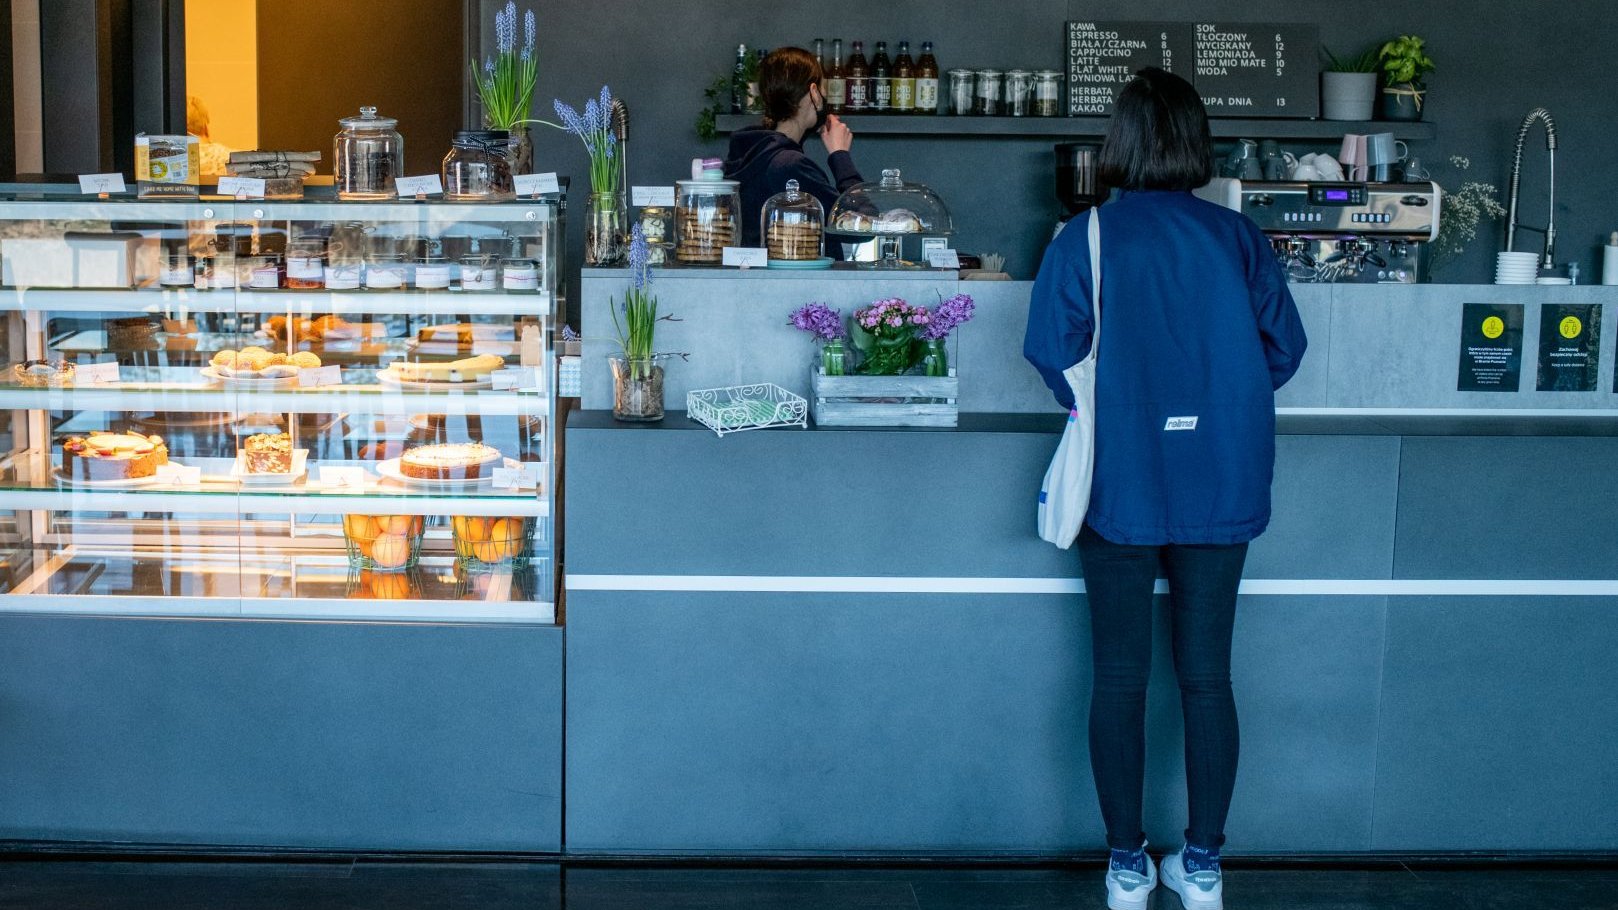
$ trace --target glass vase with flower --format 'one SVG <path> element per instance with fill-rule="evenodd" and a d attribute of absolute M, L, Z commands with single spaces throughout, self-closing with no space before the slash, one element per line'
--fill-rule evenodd
<path fill-rule="evenodd" d="M 613 121 L 614 101 L 608 86 L 603 86 L 598 98 L 589 99 L 582 114 L 558 98 L 554 103 L 554 109 L 562 122 L 560 128 L 582 140 L 590 160 L 590 192 L 587 200 L 585 232 L 585 264 L 591 266 L 611 265 L 622 261 L 626 251 L 627 206 L 622 184 L 622 170 L 619 163 L 618 140 Z"/>
<path fill-rule="evenodd" d="M 523 19 L 523 46 L 517 48 L 517 8 L 514 0 L 509 0 L 495 16 L 496 54 L 486 58 L 480 72 L 473 63 L 473 82 L 483 109 L 485 128 L 508 131 L 509 137 L 509 156 L 512 174 L 532 173 L 532 140 L 528 125 L 537 122 L 529 118 L 533 94 L 537 79 L 537 23 L 532 9 L 525 11 Z"/>
<path fill-rule="evenodd" d="M 946 377 L 950 375 L 950 364 L 948 346 L 949 337 L 955 329 L 971 319 L 975 310 L 975 303 L 971 295 L 957 294 L 941 302 L 937 309 L 930 314 L 928 320 L 917 332 L 917 339 L 921 346 L 920 361 L 924 375 L 932 377 Z"/>
<path fill-rule="evenodd" d="M 611 307 L 620 352 L 609 358 L 614 380 L 614 418 L 626 421 L 646 422 L 662 420 L 664 414 L 664 387 L 665 365 L 670 355 L 655 352 L 655 335 L 658 323 L 676 320 L 672 316 L 659 314 L 657 298 L 653 292 L 648 243 L 638 224 L 633 227 L 628 250 L 631 283 L 622 303 Z"/>
<path fill-rule="evenodd" d="M 824 376 L 847 376 L 852 366 L 852 359 L 847 343 L 848 334 L 840 310 L 834 309 L 823 303 L 810 303 L 794 311 L 789 318 L 789 325 L 810 333 L 818 343 L 820 350 L 818 369 Z"/>

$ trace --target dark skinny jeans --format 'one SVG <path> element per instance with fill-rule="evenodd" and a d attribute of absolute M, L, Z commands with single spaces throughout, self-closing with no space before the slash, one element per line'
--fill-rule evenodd
<path fill-rule="evenodd" d="M 1224 843 L 1223 831 L 1233 791 L 1239 751 L 1238 722 L 1230 681 L 1231 641 L 1237 595 L 1248 545 L 1195 545 L 1133 546 L 1113 544 L 1085 525 L 1078 540 L 1091 617 L 1094 677 L 1089 722 L 1090 761 L 1111 848 L 1133 850 L 1143 843 L 1142 805 L 1145 763 L 1145 708 L 1152 659 L 1153 589 L 1161 565 L 1170 587 L 1173 652 L 1184 718 L 1189 824 L 1184 836 L 1189 844 L 1216 849 Z"/>

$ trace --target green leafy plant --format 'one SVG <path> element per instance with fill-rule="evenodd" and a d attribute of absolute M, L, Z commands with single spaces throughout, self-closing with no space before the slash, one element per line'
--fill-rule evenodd
<path fill-rule="evenodd" d="M 1442 209 L 1444 216 L 1440 221 L 1439 234 L 1431 248 L 1431 269 L 1436 271 L 1459 259 L 1476 236 L 1482 224 L 1503 219 L 1507 213 L 1499 198 L 1499 190 L 1494 184 L 1463 180 L 1458 191 L 1442 190 Z M 1470 170 L 1470 159 L 1459 155 L 1450 157 L 1450 164 L 1457 171 Z"/>
<path fill-rule="evenodd" d="M 493 129 L 510 130 L 527 121 L 537 77 L 536 25 L 534 11 L 528 10 L 524 17 L 524 42 L 520 50 L 517 45 L 516 4 L 508 1 L 504 10 L 496 14 L 497 54 L 486 59 L 481 72 L 473 65 L 472 77 L 483 108 L 486 127 Z"/>
<path fill-rule="evenodd" d="M 1427 55 L 1424 40 L 1418 36 L 1405 35 L 1384 43 L 1379 52 L 1380 65 L 1389 85 L 1420 85 L 1425 76 L 1436 71 L 1433 60 Z"/>
<path fill-rule="evenodd" d="M 1322 51 L 1327 60 L 1327 71 L 1337 73 L 1356 73 L 1361 74 L 1377 72 L 1379 64 L 1379 49 L 1373 46 L 1356 56 L 1339 57 L 1328 48 L 1322 47 Z"/>
<path fill-rule="evenodd" d="M 699 112 L 693 126 L 699 139 L 705 142 L 713 141 L 719 136 L 717 118 L 730 112 L 732 73 L 726 72 L 714 77 L 704 91 L 705 105 Z M 758 82 L 758 61 L 755 55 L 749 54 L 744 61 L 743 80 L 750 85 Z M 749 113 L 757 113 L 758 98 L 750 94 L 746 101 Z"/>

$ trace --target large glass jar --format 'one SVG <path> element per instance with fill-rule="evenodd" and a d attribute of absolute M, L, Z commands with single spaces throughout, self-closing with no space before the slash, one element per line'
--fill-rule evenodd
<path fill-rule="evenodd" d="M 403 139 L 396 129 L 396 119 L 378 116 L 375 107 L 362 107 L 359 116 L 340 119 L 342 130 L 334 140 L 334 175 L 339 198 L 345 200 L 382 200 L 396 198 L 395 180 L 403 171 Z"/>
<path fill-rule="evenodd" d="M 1045 117 L 1058 117 L 1061 109 L 1062 85 L 1062 74 L 1055 70 L 1041 70 L 1035 73 L 1033 111 L 1036 116 Z"/>
<path fill-rule="evenodd" d="M 451 149 L 442 162 L 442 181 L 445 201 L 507 201 L 516 198 L 509 153 L 510 133 L 503 130 L 462 130 L 455 133 Z"/>
<path fill-rule="evenodd" d="M 801 190 L 798 180 L 789 180 L 783 192 L 769 198 L 762 209 L 760 235 L 764 240 L 770 260 L 787 261 L 817 261 L 822 258 L 823 243 L 824 211 L 818 199 L 810 193 Z"/>
<path fill-rule="evenodd" d="M 739 182 L 732 180 L 705 179 L 677 181 L 676 222 L 676 257 L 681 262 L 718 265 L 722 262 L 724 248 L 739 245 L 741 241 Z"/>

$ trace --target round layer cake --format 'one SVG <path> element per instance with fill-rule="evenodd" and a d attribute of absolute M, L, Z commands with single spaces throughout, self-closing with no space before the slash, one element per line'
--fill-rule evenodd
<path fill-rule="evenodd" d="M 76 481 L 107 481 L 143 478 L 155 475 L 158 466 L 168 462 L 168 450 L 161 437 L 129 433 L 104 432 L 69 438 L 63 442 L 63 474 Z"/>
<path fill-rule="evenodd" d="M 431 480 L 476 480 L 488 475 L 503 460 L 500 452 L 492 447 L 475 442 L 426 445 L 406 451 L 400 461 L 400 473 L 413 478 Z"/>

